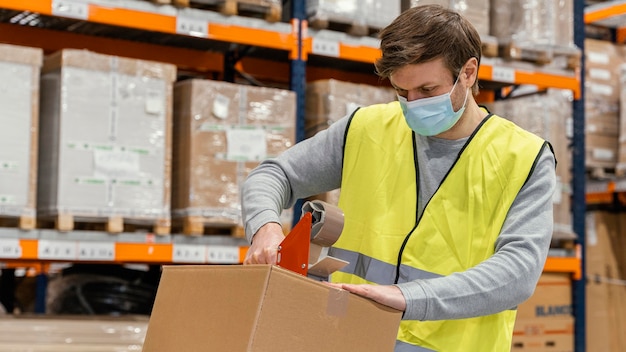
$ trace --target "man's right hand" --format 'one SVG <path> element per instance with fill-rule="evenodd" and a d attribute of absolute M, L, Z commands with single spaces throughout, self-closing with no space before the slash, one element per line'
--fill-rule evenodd
<path fill-rule="evenodd" d="M 243 263 L 244 265 L 251 264 L 276 264 L 278 247 L 285 237 L 281 224 L 275 223 L 267 223 L 261 227 L 253 237 L 251 246 L 249 248 Z"/>

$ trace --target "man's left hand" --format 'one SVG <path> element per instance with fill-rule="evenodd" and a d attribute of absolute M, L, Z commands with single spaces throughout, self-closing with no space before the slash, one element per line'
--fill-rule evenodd
<path fill-rule="evenodd" d="M 399 288 L 393 285 L 382 285 L 360 284 L 349 284 L 333 283 L 332 286 L 344 289 L 350 292 L 370 299 L 379 303 L 401 311 L 406 310 L 406 301 L 402 293 Z"/>

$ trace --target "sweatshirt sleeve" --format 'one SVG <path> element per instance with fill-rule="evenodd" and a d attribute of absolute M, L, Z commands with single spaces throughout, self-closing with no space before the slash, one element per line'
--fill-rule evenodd
<path fill-rule="evenodd" d="M 536 166 L 528 181 L 522 188 L 513 203 L 497 241 L 494 255 L 480 264 L 468 270 L 443 277 L 397 284 L 407 301 L 407 306 L 403 319 L 427 321 L 436 320 L 459 319 L 493 314 L 508 309 L 514 309 L 532 295 L 545 263 L 552 235 L 553 225 L 553 195 L 556 185 L 555 160 L 550 148 L 544 148 Z"/>
<path fill-rule="evenodd" d="M 260 227 L 267 223 L 272 222 L 280 223 L 280 215 L 282 210 L 293 206 L 296 200 L 329 191 L 340 187 L 343 161 L 343 145 L 349 116 L 346 116 L 315 135 L 293 146 L 277 157 L 265 160 L 249 174 L 242 188 L 242 214 L 246 237 L 250 243 L 254 235 Z"/>

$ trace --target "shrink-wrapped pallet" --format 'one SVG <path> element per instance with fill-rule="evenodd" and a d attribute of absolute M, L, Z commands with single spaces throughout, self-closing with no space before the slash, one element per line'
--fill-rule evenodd
<path fill-rule="evenodd" d="M 205 227 L 241 227 L 240 187 L 250 171 L 266 158 L 277 156 L 295 143 L 296 104 L 294 92 L 282 89 L 250 86 L 209 80 L 193 79 L 175 84 L 175 127 L 173 213 L 176 221 L 183 220 L 186 234 L 201 234 Z M 292 211 L 283 211 L 283 223 L 287 230 L 292 220 Z"/>
<path fill-rule="evenodd" d="M 88 51 L 65 49 L 46 58 L 42 77 L 41 124 L 38 210 L 42 217 L 56 217 L 59 223 L 78 221 L 101 221 L 106 219 L 123 218 L 125 223 L 144 222 L 158 226 L 160 231 L 168 231 L 170 215 L 172 99 L 172 84 L 176 77 L 176 67 L 169 64 L 104 55 Z M 61 226 L 72 228 L 72 223 Z"/>
<path fill-rule="evenodd" d="M 0 44 L 0 103 L 2 109 L 0 116 L 0 123 L 3 127 L 0 130 L 0 217 L 12 220 L 22 229 L 34 229 L 36 210 L 37 157 L 39 102 L 39 80 L 43 54 L 42 49 L 2 44 Z"/>

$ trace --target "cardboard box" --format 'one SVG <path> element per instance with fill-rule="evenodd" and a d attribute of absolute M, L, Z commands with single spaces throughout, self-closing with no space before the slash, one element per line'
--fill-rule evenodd
<path fill-rule="evenodd" d="M 587 276 L 586 285 L 586 334 L 587 351 L 622 351 L 626 343 L 626 337 L 623 332 L 626 328 L 626 288 L 623 284 L 625 277 L 626 260 L 623 254 L 623 249 L 626 244 L 626 238 L 623 233 L 626 228 L 626 218 L 623 214 L 606 211 L 591 211 L 586 213 L 586 249 L 585 260 Z"/>
<path fill-rule="evenodd" d="M 43 54 L 42 49 L 10 45 L 0 44 L 0 105 L 2 109 L 0 116 L 0 176 L 0 216 L 18 217 L 30 220 L 30 227 L 34 227 L 36 207 L 37 161 L 37 149 L 39 125 L 39 80 Z"/>
<path fill-rule="evenodd" d="M 172 83 L 176 78 L 176 67 L 169 64 L 104 55 L 82 50 L 65 49 L 46 58 L 41 83 L 41 120 L 38 212 L 44 217 L 68 214 L 85 220 L 118 217 L 141 220 L 169 222 L 170 212 L 172 100 Z"/>
<path fill-rule="evenodd" d="M 175 124 L 174 128 L 173 211 L 174 218 L 196 219 L 204 223 L 215 225 L 241 225 L 240 188 L 250 171 L 266 158 L 275 157 L 295 144 L 296 100 L 294 92 L 282 89 L 258 87 L 208 80 L 193 79 L 177 83 L 174 88 Z M 285 226 L 291 225 L 292 211 L 285 211 L 283 215 Z"/>
<path fill-rule="evenodd" d="M 543 272 L 540 278 L 533 294 L 529 299 L 518 306 L 517 318 L 542 318 L 544 319 L 557 317 L 559 318 L 572 316 L 572 290 L 571 277 L 569 273 L 555 273 Z"/>
<path fill-rule="evenodd" d="M 574 352 L 574 319 L 571 317 L 559 317 L 561 318 L 537 319 L 530 318 L 528 319 L 517 318 L 514 329 L 511 351 L 530 352 Z"/>
<path fill-rule="evenodd" d="M 144 344 L 143 352 L 178 351 L 192 352 L 199 351 L 257 352 L 274 351 L 393 351 L 401 317 L 400 312 L 347 292 L 275 266 L 265 265 L 244 266 L 165 266 L 163 271 Z"/>

